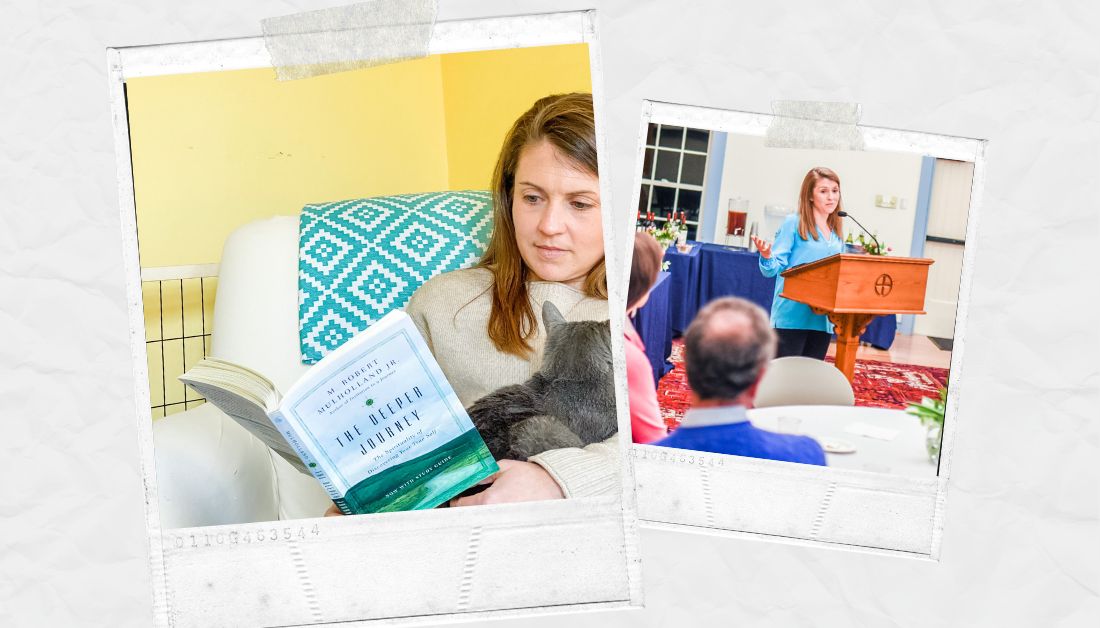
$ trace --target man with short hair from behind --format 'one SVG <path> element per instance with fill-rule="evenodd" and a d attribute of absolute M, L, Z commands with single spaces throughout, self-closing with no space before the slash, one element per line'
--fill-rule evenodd
<path fill-rule="evenodd" d="M 766 313 L 753 303 L 733 297 L 725 297 L 713 301 L 701 309 L 686 331 L 684 347 L 687 377 L 691 390 L 691 405 L 678 429 L 667 437 L 650 444 L 657 446 L 817 465 L 826 465 L 824 450 L 810 437 L 775 433 L 756 428 L 748 420 L 746 412 L 752 406 L 757 387 L 768 363 L 775 355 L 777 340 Z"/>

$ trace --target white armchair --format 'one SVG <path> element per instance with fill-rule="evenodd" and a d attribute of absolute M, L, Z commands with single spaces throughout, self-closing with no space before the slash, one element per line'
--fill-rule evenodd
<path fill-rule="evenodd" d="M 153 421 L 154 448 L 162 529 L 231 524 L 321 516 L 332 503 L 316 479 L 302 474 L 210 403 Z M 285 391 L 310 367 L 301 363 L 298 328 L 298 216 L 279 216 L 250 223 L 235 230 L 226 240 L 220 267 L 211 341 L 211 355 L 248 367 L 269 378 L 281 390 Z"/>

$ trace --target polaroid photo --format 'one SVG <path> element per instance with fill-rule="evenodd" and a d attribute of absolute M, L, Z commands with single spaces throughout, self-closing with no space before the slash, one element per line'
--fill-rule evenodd
<path fill-rule="evenodd" d="M 647 101 L 643 104 L 633 201 L 637 211 L 627 304 L 636 335 L 627 345 L 639 517 L 643 526 L 763 539 L 938 560 L 958 401 L 976 231 L 985 169 L 985 141 L 799 119 L 813 142 L 862 135 L 863 149 L 774 148 L 768 133 L 792 119 Z M 654 388 L 634 383 L 652 378 Z"/>
<path fill-rule="evenodd" d="M 278 80 L 264 37 L 108 49 L 109 68 L 156 626 L 274 626 L 346 622 L 425 623 L 640 607 L 642 598 L 623 350 L 621 289 L 608 286 L 606 268 L 616 268 L 608 171 L 597 17 L 590 11 L 434 23 L 427 56 L 294 80 Z M 571 398 L 554 391 L 581 386 L 583 394 Z"/>

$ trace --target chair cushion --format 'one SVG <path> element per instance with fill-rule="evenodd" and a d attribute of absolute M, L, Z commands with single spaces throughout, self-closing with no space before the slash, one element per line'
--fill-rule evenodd
<path fill-rule="evenodd" d="M 381 197 L 308 205 L 303 208 L 300 224 L 298 289 L 301 360 L 311 365 L 395 308 L 403 308 L 419 286 L 437 274 L 471 266 L 484 254 L 492 228 L 492 197 L 488 191 L 451 191 Z"/>

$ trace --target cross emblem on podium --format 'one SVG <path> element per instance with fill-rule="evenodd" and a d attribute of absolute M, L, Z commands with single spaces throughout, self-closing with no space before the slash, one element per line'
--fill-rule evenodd
<path fill-rule="evenodd" d="M 892 278 L 887 274 L 882 274 L 876 279 L 875 286 L 875 293 L 880 296 L 885 297 L 892 291 Z"/>

